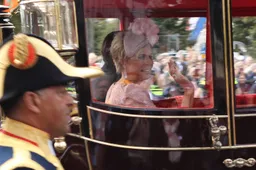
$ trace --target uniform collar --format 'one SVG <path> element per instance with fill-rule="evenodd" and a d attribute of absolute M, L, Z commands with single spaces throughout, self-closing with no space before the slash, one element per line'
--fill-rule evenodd
<path fill-rule="evenodd" d="M 3 133 L 13 138 L 17 138 L 14 140 L 18 140 L 23 143 L 27 143 L 29 145 L 33 145 L 37 147 L 43 151 L 45 155 L 52 154 L 53 154 L 50 147 L 53 147 L 49 145 L 50 137 L 51 136 L 47 133 L 41 130 L 23 123 L 19 121 L 14 120 L 9 118 L 6 118 L 2 126 Z"/>

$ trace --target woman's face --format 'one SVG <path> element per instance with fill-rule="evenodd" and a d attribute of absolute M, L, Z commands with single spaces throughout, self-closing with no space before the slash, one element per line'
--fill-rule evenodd
<path fill-rule="evenodd" d="M 150 45 L 147 45 L 147 46 L 138 51 L 134 56 L 127 59 L 126 60 L 124 64 L 124 68 L 126 72 L 127 78 L 128 80 L 136 82 L 138 81 L 142 81 L 150 78 L 151 76 L 151 71 L 153 64 L 152 53 L 152 49 Z"/>

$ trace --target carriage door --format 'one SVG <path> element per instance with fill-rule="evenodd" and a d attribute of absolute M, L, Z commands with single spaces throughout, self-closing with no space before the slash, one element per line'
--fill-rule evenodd
<path fill-rule="evenodd" d="M 98 86 L 104 83 L 104 79 L 91 80 L 92 89 L 97 87 L 92 96 L 91 105 L 87 107 L 87 111 L 90 134 L 90 144 L 91 169 L 98 169 L 113 170 L 117 169 L 128 170 L 141 166 L 141 170 L 148 169 L 161 170 L 165 169 L 196 170 L 224 170 L 237 167 L 251 167 L 255 162 L 255 153 L 253 144 L 256 140 L 252 134 L 254 119 L 253 108 L 254 94 L 244 94 L 242 83 L 245 78 L 240 73 L 238 79 L 234 76 L 237 70 L 233 70 L 235 62 L 232 38 L 243 52 L 246 46 L 240 44 L 241 38 L 247 38 L 246 36 L 232 37 L 231 26 L 237 27 L 241 22 L 239 17 L 232 25 L 231 14 L 231 0 L 211 0 L 207 1 L 199 0 L 184 1 L 178 0 L 161 1 L 158 5 L 152 1 L 129 1 L 111 1 L 115 6 L 109 6 L 110 1 L 98 1 L 100 8 L 92 8 L 86 11 L 85 17 L 91 16 L 97 18 L 92 24 L 103 25 L 99 30 L 104 31 L 113 19 L 107 21 L 98 18 L 118 18 L 118 21 L 125 22 L 137 17 L 151 17 L 160 27 L 159 42 L 153 49 L 154 63 L 152 75 L 163 77 L 160 79 L 156 79 L 150 88 L 150 95 L 155 107 L 134 107 L 122 105 L 112 105 L 104 103 L 104 99 L 98 98 L 97 93 L 101 92 Z M 170 78 L 166 71 L 166 62 L 171 58 L 176 61 L 179 67 L 195 86 L 194 102 L 192 107 L 182 107 L 182 102 L 184 98 L 184 90 Z M 96 40 L 91 31 L 88 35 L 89 52 L 97 54 L 99 49 L 93 45 Z M 244 54 L 238 54 L 238 61 L 245 60 Z M 97 61 L 96 66 L 102 65 L 100 58 L 96 57 Z M 90 6 L 90 1 L 84 1 L 86 7 Z M 108 32 L 114 31 L 113 26 Z M 140 97 L 138 92 L 134 97 Z M 252 53 L 255 48 L 251 47 Z M 127 26 L 128 23 L 121 23 Z M 238 33 L 243 32 L 239 29 Z"/>

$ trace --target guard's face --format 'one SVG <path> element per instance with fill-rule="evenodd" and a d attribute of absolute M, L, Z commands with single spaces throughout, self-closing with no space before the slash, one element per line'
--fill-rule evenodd
<path fill-rule="evenodd" d="M 43 118 L 45 122 L 48 127 L 47 127 L 49 134 L 50 132 L 51 137 L 57 137 L 62 136 L 69 132 L 70 128 L 68 124 L 70 120 L 70 114 L 72 110 L 73 102 L 73 98 L 69 95 L 64 86 L 53 86 L 55 87 L 51 87 L 41 90 L 40 91 L 40 109 L 42 114 L 44 114 L 42 120 Z"/>
<path fill-rule="evenodd" d="M 125 64 L 125 68 L 127 76 L 127 79 L 131 81 L 142 81 L 147 79 L 150 78 L 151 74 L 151 70 L 153 65 L 152 53 L 152 49 L 149 44 L 147 46 L 138 51 L 133 57 L 127 59 Z"/>

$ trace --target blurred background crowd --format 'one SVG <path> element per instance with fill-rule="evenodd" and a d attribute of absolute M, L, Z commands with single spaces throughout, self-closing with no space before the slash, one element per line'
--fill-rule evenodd
<path fill-rule="evenodd" d="M 183 75 L 187 76 L 190 81 L 194 83 L 195 91 L 194 98 L 202 98 L 207 96 L 207 90 L 205 87 L 206 82 L 205 77 L 206 68 L 205 55 L 197 52 L 191 48 L 187 48 L 186 50 L 181 50 L 177 52 L 173 51 L 157 54 L 154 59 L 154 64 L 152 70 L 152 75 L 154 78 L 153 84 L 152 84 L 150 89 L 151 95 L 152 100 L 164 99 L 175 96 L 183 95 L 183 90 L 173 79 L 168 72 L 168 68 L 167 64 L 170 59 L 174 59 L 180 71 Z M 256 63 L 254 59 L 250 56 L 245 56 L 234 53 L 234 62 L 235 86 L 237 95 L 242 94 L 251 94 L 256 93 Z M 104 101 L 104 95 L 107 91 L 110 85 L 107 79 L 103 79 L 92 86 L 98 89 L 98 95 L 95 97 L 100 101 Z M 96 66 L 100 68 L 102 67 L 104 63 L 102 59 L 102 56 L 98 56 L 94 53 L 90 53 L 89 58 L 89 62 L 91 66 Z"/>

